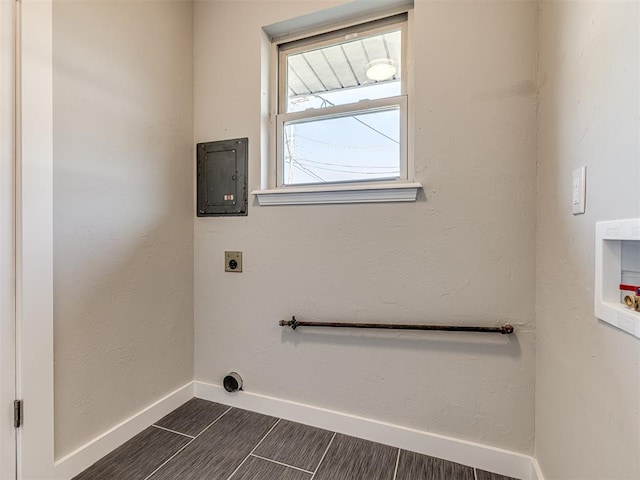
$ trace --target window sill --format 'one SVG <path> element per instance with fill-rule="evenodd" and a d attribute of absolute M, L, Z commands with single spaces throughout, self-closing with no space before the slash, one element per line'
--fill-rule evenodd
<path fill-rule="evenodd" d="M 323 204 L 374 203 L 389 202 L 416 202 L 418 191 L 423 186 L 419 183 L 389 183 L 383 184 L 319 186 L 299 187 L 283 187 L 275 189 L 259 190 L 251 192 L 257 197 L 260 206 L 288 205 Z"/>

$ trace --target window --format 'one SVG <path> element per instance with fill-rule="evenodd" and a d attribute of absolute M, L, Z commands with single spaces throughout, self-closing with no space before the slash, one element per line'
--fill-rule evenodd
<path fill-rule="evenodd" d="M 279 195 L 294 192 L 340 192 L 340 197 L 324 195 L 298 202 L 284 201 L 280 203 L 344 203 L 366 201 L 415 201 L 420 184 L 408 183 L 412 179 L 408 165 L 408 128 L 407 35 L 408 13 L 389 17 L 277 45 L 277 98 L 274 103 L 275 113 L 275 189 L 256 192 L 260 204 L 277 204 L 281 202 L 267 203 Z M 362 198 L 362 191 L 377 191 L 375 195 Z M 343 192 L 360 192 L 354 197 Z"/>

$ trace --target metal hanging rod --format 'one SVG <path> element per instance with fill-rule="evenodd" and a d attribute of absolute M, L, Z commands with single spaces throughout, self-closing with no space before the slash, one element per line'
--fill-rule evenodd
<path fill-rule="evenodd" d="M 294 330 L 301 326 L 318 327 L 360 328 L 390 329 L 411 330 L 446 331 L 480 332 L 491 333 L 510 334 L 514 332 L 514 327 L 508 323 L 498 327 L 462 326 L 436 325 L 406 324 L 359 323 L 327 322 L 311 322 L 299 321 L 293 316 L 291 320 L 280 320 L 279 325 L 284 327 L 289 326 Z"/>

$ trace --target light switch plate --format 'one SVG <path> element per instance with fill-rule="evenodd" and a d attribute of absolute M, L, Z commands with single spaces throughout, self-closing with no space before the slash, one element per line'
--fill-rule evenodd
<path fill-rule="evenodd" d="M 242 251 L 225 251 L 225 272 L 235 272 L 237 273 L 242 272 Z"/>
<path fill-rule="evenodd" d="M 572 213 L 576 215 L 585 213 L 586 191 L 586 165 L 573 171 L 572 180 Z"/>

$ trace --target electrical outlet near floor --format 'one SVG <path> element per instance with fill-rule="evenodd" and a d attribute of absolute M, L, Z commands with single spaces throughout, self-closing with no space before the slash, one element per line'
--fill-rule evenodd
<path fill-rule="evenodd" d="M 225 251 L 225 272 L 242 272 L 242 251 Z"/>

